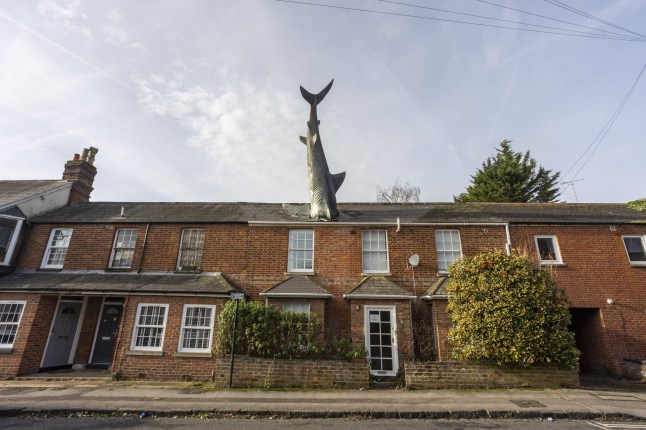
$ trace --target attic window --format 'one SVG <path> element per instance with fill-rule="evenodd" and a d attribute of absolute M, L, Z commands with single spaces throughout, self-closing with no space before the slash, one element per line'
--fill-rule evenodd
<path fill-rule="evenodd" d="M 10 265 L 14 249 L 19 235 L 23 220 L 19 218 L 6 215 L 0 215 L 0 266 L 5 265 Z"/>

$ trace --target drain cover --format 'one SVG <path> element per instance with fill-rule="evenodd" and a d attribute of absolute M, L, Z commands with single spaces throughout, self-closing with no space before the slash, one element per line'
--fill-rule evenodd
<path fill-rule="evenodd" d="M 600 399 L 602 400 L 617 401 L 646 401 L 643 399 L 635 396 L 629 395 L 600 395 L 596 394 L 595 396 Z"/>
<path fill-rule="evenodd" d="M 510 400 L 510 402 L 522 408 L 537 408 L 546 407 L 546 405 L 534 400 Z"/>

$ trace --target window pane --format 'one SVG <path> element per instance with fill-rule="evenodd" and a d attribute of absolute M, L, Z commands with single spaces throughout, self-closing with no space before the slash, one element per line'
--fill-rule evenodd
<path fill-rule="evenodd" d="M 12 346 L 14 342 L 22 312 L 24 307 L 24 303 L 20 303 L 0 302 L 0 345 L 5 346 Z"/>
<path fill-rule="evenodd" d="M 311 271 L 313 267 L 313 230 L 289 230 L 289 237 L 288 262 L 288 271 Z"/>
<path fill-rule="evenodd" d="M 557 260 L 557 256 L 556 249 L 554 243 L 553 238 L 536 238 L 540 258 L 541 260 L 548 261 L 552 261 Z"/>
<path fill-rule="evenodd" d="M 625 245 L 629 258 L 630 262 L 646 262 L 646 253 L 644 249 L 643 242 L 642 238 L 638 237 L 623 237 Z"/>

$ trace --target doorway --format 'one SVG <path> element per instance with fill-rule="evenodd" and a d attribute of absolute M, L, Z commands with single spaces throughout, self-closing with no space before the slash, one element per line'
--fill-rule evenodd
<path fill-rule="evenodd" d="M 368 352 L 368 356 L 370 364 L 370 374 L 378 376 L 395 376 L 399 370 L 397 344 L 396 339 L 395 306 L 365 306 L 365 345 Z"/>
<path fill-rule="evenodd" d="M 60 298 L 51 328 L 41 366 L 41 368 L 57 368 L 69 366 L 72 365 L 73 355 L 77 342 L 78 329 L 85 302 L 83 298 Z"/>
<path fill-rule="evenodd" d="M 123 300 L 117 299 L 105 300 L 102 306 L 90 360 L 88 367 L 97 368 L 108 368 L 111 363 L 117 334 L 123 309 Z"/>

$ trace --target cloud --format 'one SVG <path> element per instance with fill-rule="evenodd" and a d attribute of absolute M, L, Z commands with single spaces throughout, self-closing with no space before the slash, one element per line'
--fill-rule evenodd
<path fill-rule="evenodd" d="M 64 2 L 64 6 L 52 0 L 41 0 L 38 6 L 38 10 L 41 14 L 60 26 L 62 30 L 67 33 L 77 34 L 88 40 L 93 40 L 93 34 L 89 28 L 75 24 L 73 21 L 79 18 L 86 19 L 87 17 L 82 11 L 78 0 Z"/>

